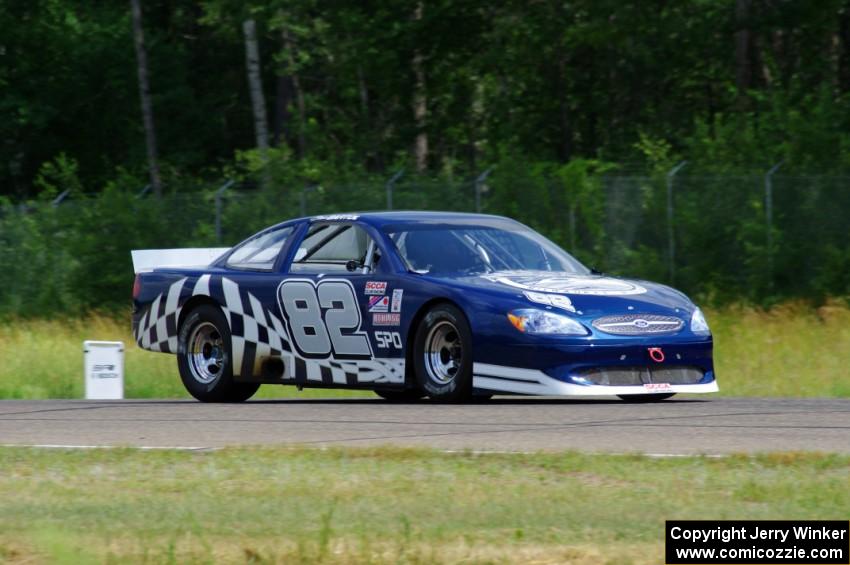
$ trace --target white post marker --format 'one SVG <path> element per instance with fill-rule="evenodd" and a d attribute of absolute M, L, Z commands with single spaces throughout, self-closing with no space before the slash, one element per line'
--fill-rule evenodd
<path fill-rule="evenodd" d="M 124 399 L 124 343 L 119 341 L 86 341 L 84 346 L 85 399 Z"/>

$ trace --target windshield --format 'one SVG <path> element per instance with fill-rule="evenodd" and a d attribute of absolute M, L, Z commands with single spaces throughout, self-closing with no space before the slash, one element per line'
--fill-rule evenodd
<path fill-rule="evenodd" d="M 411 225 L 388 228 L 387 232 L 410 270 L 422 274 L 458 275 L 483 274 L 501 271 L 527 270 L 589 274 L 589 270 L 567 253 L 545 238 L 521 224 L 510 224 L 505 227 L 473 225 Z"/>

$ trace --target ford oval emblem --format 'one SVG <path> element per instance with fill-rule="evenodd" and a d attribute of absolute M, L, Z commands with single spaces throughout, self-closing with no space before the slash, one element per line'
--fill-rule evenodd
<path fill-rule="evenodd" d="M 646 328 L 649 326 L 649 322 L 645 320 L 641 319 L 637 319 L 633 321 L 633 325 L 637 328 Z"/>

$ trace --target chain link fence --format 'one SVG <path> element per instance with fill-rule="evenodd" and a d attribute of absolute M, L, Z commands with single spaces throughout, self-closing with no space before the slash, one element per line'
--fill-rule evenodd
<path fill-rule="evenodd" d="M 704 301 L 767 300 L 792 296 L 850 295 L 850 189 L 850 177 L 782 175 L 689 175 L 683 170 L 674 175 L 603 175 L 590 179 L 586 186 L 574 187 L 548 177 L 496 173 L 452 182 L 397 176 L 390 181 L 372 181 L 279 188 L 256 182 L 223 183 L 202 191 L 167 193 L 160 200 L 149 194 L 111 190 L 94 196 L 72 195 L 59 202 L 34 202 L 0 208 L 0 313 L 35 315 L 126 304 L 132 280 L 130 249 L 232 245 L 268 225 L 303 215 L 388 209 L 474 211 L 510 216 L 539 230 L 590 266 L 611 274 L 668 282 Z"/>

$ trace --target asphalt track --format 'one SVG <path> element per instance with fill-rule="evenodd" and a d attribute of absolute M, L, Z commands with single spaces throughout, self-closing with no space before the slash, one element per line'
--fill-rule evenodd
<path fill-rule="evenodd" d="M 748 453 L 782 451 L 818 451 L 850 454 L 850 399 L 684 398 L 653 404 L 635 405 L 612 400 L 574 400 L 498 397 L 489 402 L 469 405 L 393 404 L 377 399 L 353 399 L 252 401 L 239 405 L 210 405 L 187 400 L 86 401 L 82 400 L 0 401 L 0 445 L 74 446 L 85 447 L 111 446 L 205 448 L 241 445 L 280 445 L 349 446 L 391 445 L 456 450 L 509 451 L 570 450 L 667 455 Z"/>

